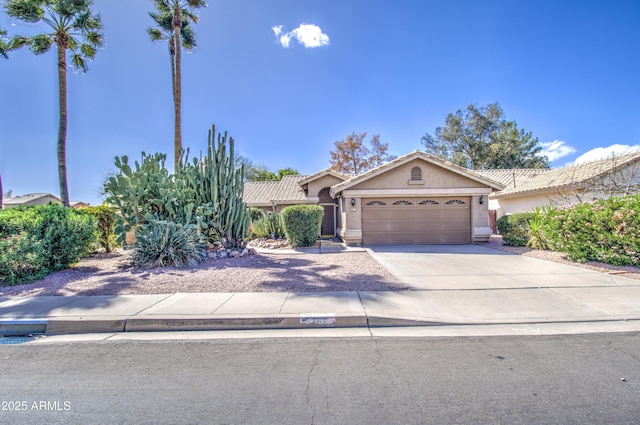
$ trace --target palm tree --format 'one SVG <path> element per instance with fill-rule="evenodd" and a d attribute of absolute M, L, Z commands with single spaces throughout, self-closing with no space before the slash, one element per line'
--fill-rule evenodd
<path fill-rule="evenodd" d="M 58 170 L 60 187 L 60 196 L 65 206 L 69 206 L 69 197 L 67 177 L 66 152 L 67 122 L 68 118 L 67 107 L 67 51 L 71 53 L 70 62 L 73 67 L 85 73 L 88 69 L 87 62 L 94 58 L 98 48 L 103 44 L 102 22 L 99 16 L 92 14 L 90 8 L 92 0 L 5 0 L 5 9 L 8 15 L 29 23 L 45 23 L 53 31 L 38 34 L 34 36 L 18 36 L 12 37 L 9 43 L 9 48 L 14 49 L 27 46 L 35 55 L 45 54 L 55 42 L 57 49 L 57 61 L 59 92 L 59 125 L 57 147 Z"/>
<path fill-rule="evenodd" d="M 208 6 L 204 0 L 153 0 L 158 13 L 149 13 L 157 26 L 147 30 L 152 40 L 157 41 L 165 40 L 169 42 L 169 50 L 171 59 L 172 81 L 174 108 L 174 164 L 178 164 L 182 149 L 181 128 L 181 48 L 192 49 L 195 45 L 195 37 L 190 24 L 199 22 L 195 10 Z"/>
<path fill-rule="evenodd" d="M 4 58 L 8 58 L 7 51 L 9 50 L 7 42 L 5 41 L 5 37 L 7 33 L 6 31 L 1 28 L 0 29 L 0 56 L 3 56 Z M 1 210 L 1 206 L 0 204 L 0 208 Z"/>

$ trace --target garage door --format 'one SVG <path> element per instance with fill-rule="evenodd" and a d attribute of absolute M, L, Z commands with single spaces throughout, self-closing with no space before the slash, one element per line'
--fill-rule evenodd
<path fill-rule="evenodd" d="M 389 199 L 381 198 L 373 198 L 363 199 L 362 215 L 363 243 L 371 245 L 400 244 L 466 244 L 471 242 L 471 218 L 470 205 L 471 199 L 467 197 L 457 197 L 453 198 L 408 198 L 404 199 L 394 198 Z"/>

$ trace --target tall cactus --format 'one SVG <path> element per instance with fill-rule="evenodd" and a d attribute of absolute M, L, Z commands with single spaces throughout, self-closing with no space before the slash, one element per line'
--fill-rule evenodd
<path fill-rule="evenodd" d="M 243 188 L 244 167 L 236 168 L 234 149 L 234 140 L 225 133 L 216 135 L 214 124 L 208 134 L 207 155 L 200 159 L 194 159 L 193 163 L 189 164 L 188 155 L 184 156 L 176 170 L 176 179 L 185 181 L 195 196 L 195 205 L 200 206 L 209 206 L 208 213 L 199 215 L 199 226 L 209 239 L 222 241 L 226 243 L 234 244 L 247 235 L 250 222 L 250 215 L 248 209 L 242 200 Z M 230 151 L 227 154 L 227 145 Z"/>
<path fill-rule="evenodd" d="M 226 245 L 238 246 L 247 235 L 250 223 L 250 212 L 242 200 L 244 167 L 236 168 L 234 154 L 234 140 L 225 133 L 216 135 L 214 125 L 208 133 L 207 155 L 201 158 L 195 158 L 189 163 L 188 152 L 183 152 L 174 175 L 170 174 L 164 166 L 165 154 L 146 155 L 143 151 L 141 163 L 135 162 L 134 170 L 129 166 L 127 157 L 116 158 L 116 165 L 119 169 L 118 175 L 109 178 L 105 185 L 108 202 L 119 210 L 119 218 L 116 230 L 120 240 L 124 240 L 124 233 L 133 226 L 155 220 L 164 220 L 181 224 L 196 224 L 200 232 L 209 242 L 220 241 Z"/>

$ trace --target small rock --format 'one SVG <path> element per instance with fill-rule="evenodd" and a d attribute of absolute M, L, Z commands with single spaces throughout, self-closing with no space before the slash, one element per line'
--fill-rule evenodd
<path fill-rule="evenodd" d="M 620 378 L 621 381 L 626 381 L 626 378 Z"/>
<path fill-rule="evenodd" d="M 218 253 L 213 251 L 210 251 L 209 253 L 208 251 L 207 258 L 212 259 L 214 259 L 218 257 Z"/>
<path fill-rule="evenodd" d="M 235 258 L 235 257 L 239 257 L 240 256 L 240 252 L 236 251 L 238 250 L 234 250 L 229 253 L 229 256 Z"/>
<path fill-rule="evenodd" d="M 249 248 L 249 255 L 256 255 L 257 253 L 256 249 L 252 247 L 253 248 Z"/>
<path fill-rule="evenodd" d="M 241 256 L 244 256 L 249 255 L 249 250 L 246 248 L 244 248 L 241 253 Z"/>
<path fill-rule="evenodd" d="M 219 252 L 218 250 L 217 256 L 220 258 L 227 258 L 228 256 L 228 254 L 226 250 L 220 250 Z"/>

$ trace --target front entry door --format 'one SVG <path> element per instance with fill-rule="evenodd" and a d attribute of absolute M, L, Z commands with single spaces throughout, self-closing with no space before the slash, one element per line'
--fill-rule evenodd
<path fill-rule="evenodd" d="M 330 236 L 334 237 L 336 235 L 335 228 L 335 204 L 321 204 L 324 210 L 324 214 L 322 222 L 321 231 L 321 236 Z"/>

